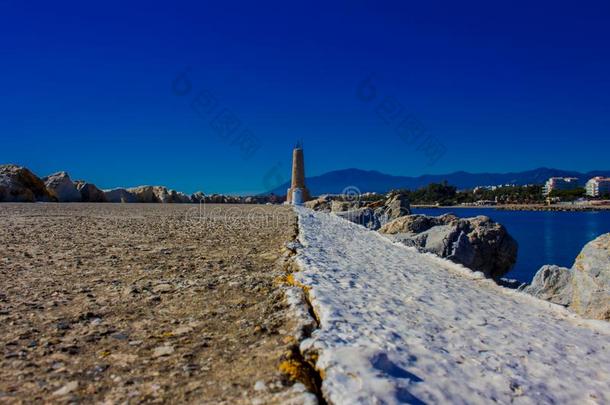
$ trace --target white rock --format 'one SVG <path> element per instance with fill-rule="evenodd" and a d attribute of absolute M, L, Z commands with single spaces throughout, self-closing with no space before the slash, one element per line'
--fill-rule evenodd
<path fill-rule="evenodd" d="M 82 201 L 81 193 L 80 192 L 70 178 L 69 174 L 66 172 L 58 172 L 43 178 L 47 189 L 57 197 L 59 202 L 78 202 Z"/>
<path fill-rule="evenodd" d="M 193 328 L 192 328 L 188 326 L 182 326 L 172 331 L 172 335 L 179 336 L 187 334 L 193 331 Z"/>
<path fill-rule="evenodd" d="M 153 355 L 154 358 L 171 355 L 175 351 L 173 346 L 166 345 L 168 346 L 162 346 L 155 348 Z"/>
<path fill-rule="evenodd" d="M 163 283 L 165 284 L 160 284 L 154 287 L 153 290 L 154 293 L 168 293 L 172 291 L 173 289 L 171 285 L 169 284 Z"/>
<path fill-rule="evenodd" d="M 109 202 L 116 203 L 133 203 L 138 201 L 135 195 L 131 193 L 127 190 L 123 188 L 114 188 L 116 189 L 103 190 L 105 199 Z"/>
<path fill-rule="evenodd" d="M 254 388 L 255 391 L 263 391 L 267 390 L 267 388 L 264 382 L 265 381 L 260 380 L 255 383 Z"/>
<path fill-rule="evenodd" d="M 78 381 L 73 381 L 68 383 L 61 388 L 55 391 L 52 395 L 55 396 L 61 396 L 66 395 L 77 389 L 79 384 Z"/>

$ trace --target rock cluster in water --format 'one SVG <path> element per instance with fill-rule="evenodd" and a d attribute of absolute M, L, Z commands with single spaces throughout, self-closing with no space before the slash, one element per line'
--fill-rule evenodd
<path fill-rule="evenodd" d="M 535 275 L 531 284 L 525 287 L 523 291 L 542 299 L 567 307 L 571 310 L 587 318 L 610 320 L 610 233 L 602 235 L 585 245 L 570 269 L 553 265 L 542 266 Z"/>
<path fill-rule="evenodd" d="M 473 270 L 482 272 L 486 277 L 499 278 L 508 272 L 516 262 L 518 247 L 517 242 L 512 238 L 503 225 L 492 221 L 489 217 L 483 216 L 468 218 L 459 218 L 450 214 L 435 217 L 422 215 L 410 215 L 399 218 L 383 226 L 379 231 L 391 239 L 416 248 L 425 252 L 429 252 L 463 265 Z"/>
<path fill-rule="evenodd" d="M 161 186 L 141 186 L 129 188 L 117 188 L 103 191 L 93 184 L 82 180 L 73 181 L 67 172 L 60 172 L 52 174 L 41 179 L 26 168 L 15 165 L 0 165 L 0 202 L 94 202 L 137 203 L 242 203 L 248 204 L 274 202 L 282 202 L 275 196 L 255 196 L 247 197 L 216 194 L 207 195 L 200 191 L 190 195 Z"/>

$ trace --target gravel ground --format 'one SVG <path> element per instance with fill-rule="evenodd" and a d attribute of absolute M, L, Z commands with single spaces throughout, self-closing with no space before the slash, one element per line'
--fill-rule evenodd
<path fill-rule="evenodd" d="M 229 403 L 274 402 L 273 393 L 285 393 L 291 382 L 277 370 L 292 340 L 283 294 L 276 281 L 282 274 L 281 258 L 285 243 L 293 239 L 296 231 L 296 218 L 289 208 L 277 206 L 94 204 L 0 204 L 0 403 L 53 401 L 116 402 L 166 402 Z"/>

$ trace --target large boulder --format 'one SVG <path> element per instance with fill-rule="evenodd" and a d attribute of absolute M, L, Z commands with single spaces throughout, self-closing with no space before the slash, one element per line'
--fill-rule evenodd
<path fill-rule="evenodd" d="M 371 202 L 360 200 L 349 200 L 345 201 L 337 200 L 331 200 L 330 211 L 334 213 L 342 213 L 354 211 L 354 215 L 348 215 L 348 217 L 357 218 L 361 218 L 363 213 L 365 218 L 372 220 L 367 220 L 368 228 L 376 230 L 383 225 L 396 219 L 410 214 L 410 204 L 406 195 L 399 193 L 390 193 L 388 197 L 384 200 L 379 200 Z"/>
<path fill-rule="evenodd" d="M 171 202 L 171 191 L 165 187 L 161 186 L 149 186 L 141 186 L 129 188 L 128 187 L 127 191 L 134 195 L 138 202 L 145 203 L 167 203 Z"/>
<path fill-rule="evenodd" d="M 452 214 L 446 214 L 441 216 L 409 215 L 398 218 L 384 225 L 379 231 L 380 233 L 389 234 L 417 234 L 428 230 L 434 226 L 446 225 L 458 220 L 458 217 Z"/>
<path fill-rule="evenodd" d="M 571 269 L 554 266 L 543 266 L 536 274 L 530 285 L 524 288 L 524 291 L 535 296 L 567 307 L 573 311 L 585 317 L 604 320 L 610 320 L 610 233 L 607 233 L 586 244 L 576 259 Z"/>
<path fill-rule="evenodd" d="M 171 203 L 171 190 L 169 190 L 165 187 L 160 186 L 154 188 L 153 192 L 156 198 L 157 202 L 164 203 Z"/>
<path fill-rule="evenodd" d="M 394 240 L 417 248 L 421 251 L 433 253 L 439 256 L 461 264 L 473 270 L 482 272 L 487 277 L 498 278 L 507 273 L 513 266 L 516 261 L 518 247 L 517 243 L 508 233 L 504 227 L 485 216 L 479 216 L 471 218 L 458 218 L 452 215 L 445 215 L 437 217 L 432 217 L 421 215 L 410 215 L 401 217 L 382 226 L 379 232 Z"/>
<path fill-rule="evenodd" d="M 178 191 L 168 189 L 162 186 L 138 186 L 138 187 L 127 188 L 127 192 L 134 196 L 137 202 L 144 203 L 191 203 L 191 197 Z"/>
<path fill-rule="evenodd" d="M 20 166 L 8 164 L 10 165 L 0 165 L 0 202 L 24 202 L 47 201 L 57 201 L 56 197 L 51 193 L 47 189 L 43 181 L 26 168 Z"/>
<path fill-rule="evenodd" d="M 209 204 L 216 203 L 228 203 L 227 199 L 224 195 L 218 194 L 210 194 L 212 195 L 207 195 L 206 194 L 204 203 L 211 203 Z"/>
<path fill-rule="evenodd" d="M 174 203 L 190 203 L 191 201 L 190 197 L 184 193 L 173 190 L 169 190 L 169 201 L 167 202 Z"/>
<path fill-rule="evenodd" d="M 566 268 L 553 265 L 543 265 L 538 271 L 534 277 L 531 284 L 522 290 L 541 299 L 565 306 L 570 306 L 572 299 L 572 288 L 573 274 L 571 270 Z"/>
<path fill-rule="evenodd" d="M 344 212 L 361 208 L 364 206 L 364 203 L 358 200 L 348 200 L 344 201 L 338 200 L 331 200 L 331 212 L 337 213 L 338 212 Z"/>
<path fill-rule="evenodd" d="M 127 190 L 123 188 L 114 188 L 116 189 L 105 190 L 103 191 L 107 201 L 113 203 L 133 203 L 138 202 L 138 198 Z"/>
<path fill-rule="evenodd" d="M 54 194 L 57 198 L 59 202 L 78 202 L 82 201 L 81 194 L 72 181 L 68 173 L 63 171 L 55 173 L 43 178 L 45 184 L 50 193 Z"/>
<path fill-rule="evenodd" d="M 381 226 L 381 222 L 379 217 L 374 210 L 370 208 L 365 207 L 348 211 L 338 212 L 333 213 L 340 217 L 349 221 L 363 226 L 367 228 L 373 230 L 378 230 Z"/>
<path fill-rule="evenodd" d="M 152 186 L 140 186 L 136 187 L 127 188 L 126 191 L 133 195 L 136 201 L 140 203 L 155 203 L 159 202 L 159 201 L 156 195 L 156 187 Z"/>
<path fill-rule="evenodd" d="M 171 190 L 169 190 L 165 187 L 161 186 L 140 186 L 128 189 L 129 192 L 135 195 L 139 202 L 148 203 L 171 203 Z"/>
<path fill-rule="evenodd" d="M 610 320 L 610 233 L 607 233 L 588 243 L 577 257 L 573 266 L 574 276 L 572 302 L 570 306 L 573 310 L 586 316 L 598 319 Z"/>
<path fill-rule="evenodd" d="M 81 201 L 86 202 L 106 202 L 106 198 L 103 191 L 93 184 L 82 180 L 78 180 L 74 182 L 76 188 L 80 193 L 81 197 Z"/>
<path fill-rule="evenodd" d="M 390 193 L 386 199 L 382 199 L 371 201 L 359 198 L 355 199 L 347 198 L 350 196 L 331 196 L 325 195 L 313 200 L 308 201 L 304 203 L 305 207 L 318 211 L 334 213 L 343 218 L 362 225 L 373 230 L 377 230 L 383 225 L 397 218 L 411 214 L 410 205 L 407 196 L 401 193 Z M 377 195 L 367 194 L 358 197 L 366 196 L 371 197 Z"/>
<path fill-rule="evenodd" d="M 406 216 L 411 214 L 410 203 L 408 198 L 406 195 L 399 193 L 394 193 L 396 194 L 391 194 L 384 204 L 385 221 L 389 222 L 394 220 L 400 217 Z"/>
<path fill-rule="evenodd" d="M 204 203 L 205 201 L 205 195 L 203 192 L 199 191 L 192 194 L 191 194 L 190 198 L 191 202 L 196 203 Z"/>
<path fill-rule="evenodd" d="M 327 195 L 323 195 L 313 200 L 305 201 L 304 206 L 308 208 L 316 211 L 327 212 L 331 212 L 331 206 L 333 201 L 331 197 Z"/>

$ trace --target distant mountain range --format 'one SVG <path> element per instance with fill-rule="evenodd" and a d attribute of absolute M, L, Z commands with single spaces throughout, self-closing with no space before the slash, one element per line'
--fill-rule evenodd
<path fill-rule="evenodd" d="M 528 171 L 509 173 L 470 173 L 462 171 L 441 175 L 424 175 L 416 177 L 397 176 L 385 174 L 377 171 L 367 171 L 353 168 L 328 172 L 322 175 L 306 178 L 306 183 L 312 195 L 331 194 L 341 193 L 345 188 L 350 186 L 358 188 L 362 192 L 373 192 L 384 193 L 392 189 L 404 188 L 413 190 L 426 186 L 431 183 L 440 183 L 446 180 L 450 184 L 460 189 L 468 189 L 478 186 L 508 184 L 524 185 L 531 184 L 543 184 L 549 177 L 577 177 L 583 185 L 590 178 L 596 176 L 610 177 L 610 170 L 593 171 L 586 173 L 547 168 L 540 168 Z M 265 194 L 273 193 L 277 195 L 284 195 L 289 187 L 288 182 Z"/>

